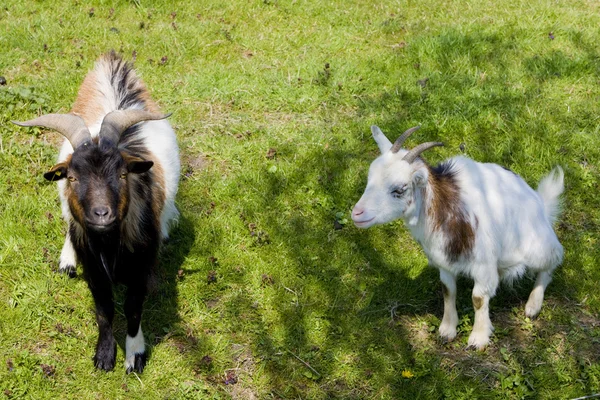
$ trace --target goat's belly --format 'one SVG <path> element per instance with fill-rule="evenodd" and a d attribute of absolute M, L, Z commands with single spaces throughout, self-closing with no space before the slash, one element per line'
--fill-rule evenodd
<path fill-rule="evenodd" d="M 510 264 L 512 265 L 504 264 L 499 264 L 498 269 L 499 276 L 501 280 L 507 282 L 511 282 L 520 278 L 524 275 L 527 269 L 526 265 L 522 263 Z"/>

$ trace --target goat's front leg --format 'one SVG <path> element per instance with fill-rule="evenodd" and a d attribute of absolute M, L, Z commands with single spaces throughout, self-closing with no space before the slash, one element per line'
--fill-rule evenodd
<path fill-rule="evenodd" d="M 141 318 L 144 300 L 146 292 L 146 282 L 136 282 L 128 287 L 125 303 L 125 315 L 127 319 L 127 327 L 126 348 L 125 367 L 127 373 L 135 372 L 141 373 L 145 367 L 146 361 L 145 343 L 143 333 L 141 327 Z"/>
<path fill-rule="evenodd" d="M 114 369 L 116 354 L 116 342 L 113 335 L 112 325 L 114 314 L 114 307 L 112 289 L 110 282 L 105 278 L 97 277 L 99 278 L 88 282 L 91 291 L 96 305 L 96 318 L 99 331 L 99 335 L 95 354 L 93 359 L 96 367 L 108 371 Z"/>
<path fill-rule="evenodd" d="M 458 318 L 456 307 L 456 276 L 446 270 L 440 269 L 440 279 L 442 283 L 442 287 L 444 302 L 444 314 L 439 330 L 439 334 L 442 339 L 448 341 L 453 340 L 456 336 L 457 332 Z"/>
<path fill-rule="evenodd" d="M 488 276 L 480 280 L 476 278 L 473 290 L 472 297 L 473 306 L 475 311 L 475 319 L 472 331 L 469 337 L 468 342 L 469 347 L 473 347 L 481 350 L 489 344 L 490 337 L 494 329 L 489 316 L 489 301 L 495 294 L 499 280 L 496 270 L 487 270 Z"/>

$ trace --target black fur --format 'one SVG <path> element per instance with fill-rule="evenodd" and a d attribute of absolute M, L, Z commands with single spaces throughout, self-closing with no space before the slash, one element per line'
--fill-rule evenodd
<path fill-rule="evenodd" d="M 110 79 L 111 86 L 112 86 L 119 99 L 119 103 L 116 109 L 123 109 L 134 108 L 133 106 L 140 104 L 140 95 L 143 91 L 138 85 L 138 88 L 133 88 L 138 79 L 135 75 L 132 64 L 125 61 L 113 51 L 109 54 L 113 59 L 111 64 L 112 68 Z"/>
<path fill-rule="evenodd" d="M 155 192 L 151 171 L 122 178 L 121 174 L 127 170 L 126 162 L 117 148 L 101 141 L 76 150 L 73 154 L 67 175 L 76 174 L 78 182 L 70 184 L 73 191 L 70 196 L 71 210 L 75 220 L 71 223 L 70 234 L 77 256 L 83 266 L 83 274 L 95 301 L 99 334 L 94 361 L 96 367 L 105 370 L 113 370 L 115 362 L 116 348 L 112 328 L 114 314 L 113 285 L 122 282 L 127 288 L 124 310 L 127 321 L 127 334 L 134 338 L 138 333 L 148 281 L 157 261 L 157 254 L 160 242 L 159 224 L 153 212 L 152 203 Z M 100 229 L 88 222 L 91 212 L 100 203 L 113 210 L 125 209 L 125 213 L 116 217 L 115 223 Z M 134 370 L 142 373 L 147 356 L 143 353 L 135 356 Z M 123 203 L 135 198 L 136 214 L 139 218 L 129 221 L 126 214 L 131 206 Z M 125 223 L 134 223 L 142 234 L 131 236 L 125 227 Z M 83 210 L 84 219 L 77 218 L 77 206 Z M 98 198 L 97 193 L 104 193 L 105 198 Z"/>

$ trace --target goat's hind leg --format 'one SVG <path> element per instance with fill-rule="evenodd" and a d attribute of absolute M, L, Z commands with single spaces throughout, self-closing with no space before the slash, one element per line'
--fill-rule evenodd
<path fill-rule="evenodd" d="M 526 304 L 525 311 L 526 317 L 533 319 L 540 313 L 544 297 L 545 290 L 552 279 L 551 272 L 547 271 L 542 271 L 538 273 L 534 287 L 532 291 Z"/>
<path fill-rule="evenodd" d="M 69 231 L 67 231 L 64 244 L 61 253 L 59 261 L 59 272 L 67 275 L 72 278 L 76 276 L 76 259 L 77 261 L 76 253 L 71 240 L 71 236 Z"/>
<path fill-rule="evenodd" d="M 457 333 L 458 317 L 456 307 L 456 276 L 445 270 L 440 269 L 440 279 L 442 283 L 442 287 L 444 302 L 444 313 L 442 321 L 439 328 L 439 334 L 442 339 L 446 341 L 450 341 L 454 339 Z"/>

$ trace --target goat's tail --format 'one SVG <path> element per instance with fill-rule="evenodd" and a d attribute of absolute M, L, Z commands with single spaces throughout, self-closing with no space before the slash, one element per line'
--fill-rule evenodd
<path fill-rule="evenodd" d="M 560 197 L 564 190 L 564 172 L 560 166 L 556 166 L 552 171 L 541 180 L 536 191 L 542 200 L 544 206 L 545 212 L 551 223 L 555 222 L 561 210 Z"/>

